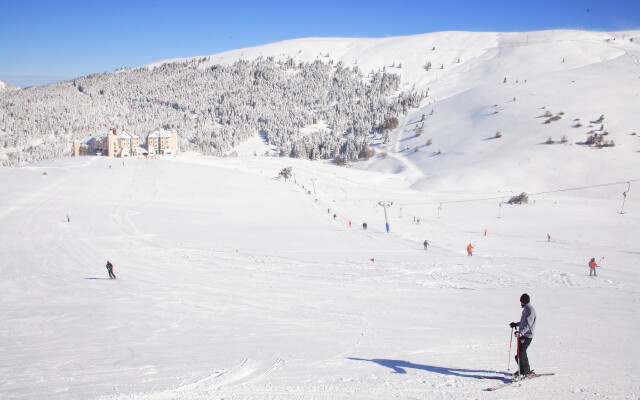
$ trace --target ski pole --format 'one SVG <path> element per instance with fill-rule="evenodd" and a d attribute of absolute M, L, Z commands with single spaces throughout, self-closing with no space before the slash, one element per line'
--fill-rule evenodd
<path fill-rule="evenodd" d="M 508 364 L 508 371 L 510 371 L 510 362 L 511 358 L 510 357 L 512 345 L 513 333 L 513 327 L 511 328 L 510 337 L 510 345 L 509 349 Z"/>
<path fill-rule="evenodd" d="M 521 373 L 520 354 L 520 340 L 519 331 L 516 331 L 517 343 L 517 350 L 518 368 L 518 372 Z"/>

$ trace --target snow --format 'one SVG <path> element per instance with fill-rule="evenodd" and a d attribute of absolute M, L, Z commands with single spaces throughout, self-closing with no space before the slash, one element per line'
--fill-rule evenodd
<path fill-rule="evenodd" d="M 0 198 L 2 295 L 1 355 L 3 375 L 0 392 L 6 399 L 50 399 L 363 398 L 505 398 L 531 396 L 538 398 L 635 398 L 638 393 L 638 346 L 633 333 L 638 329 L 638 202 L 630 191 L 625 214 L 619 214 L 621 198 L 581 196 L 571 192 L 533 196 L 529 205 L 499 207 L 496 200 L 444 204 L 439 213 L 432 194 L 415 192 L 403 175 L 341 168 L 325 163 L 267 157 L 212 158 L 183 156 L 170 158 L 113 160 L 105 157 L 68 158 L 0 170 L 0 184 L 6 189 Z M 503 380 L 508 366 L 510 322 L 520 318 L 519 296 L 527 291 L 539 314 L 537 333 L 529 352 L 533 369 L 557 374 L 491 394 L 481 391 Z M 587 260 L 605 256 L 597 278 L 588 276 Z M 389 210 L 391 233 L 386 234 L 380 200 L 394 200 Z M 293 167 L 295 183 L 274 178 L 286 166 Z M 118 280 L 107 280 L 106 260 L 112 261 Z M 473 257 L 466 256 L 465 245 L 470 242 L 476 247 Z M 442 198 L 457 199 L 460 193 L 438 193 Z M 429 239 L 429 250 L 422 250 L 423 239 Z"/>
<path fill-rule="evenodd" d="M 276 150 L 275 146 L 266 144 L 264 138 L 257 134 L 248 140 L 235 147 L 232 152 L 228 152 L 242 157 L 253 156 L 261 156 L 267 154 L 274 155 Z"/>
<path fill-rule="evenodd" d="M 9 84 L 5 82 L 0 81 L 0 93 L 4 92 L 20 90 L 21 89 L 13 85 Z"/>
<path fill-rule="evenodd" d="M 388 144 L 376 143 L 377 156 L 344 168 L 328 163 L 264 156 L 274 151 L 257 136 L 234 149 L 238 157 L 212 158 L 190 153 L 155 159 L 63 158 L 0 170 L 0 371 L 0 398 L 7 399 L 452 399 L 466 398 L 637 399 L 640 393 L 637 339 L 640 278 L 638 175 L 637 98 L 640 94 L 637 31 L 612 33 L 549 31 L 511 34 L 449 32 L 388 39 L 301 39 L 213 56 L 211 63 L 283 54 L 311 60 L 326 55 L 358 66 L 363 72 L 402 63 L 403 85 L 430 92 L 422 107 L 403 117 Z M 520 318 L 519 296 L 527 291 L 538 314 L 536 336 L 528 352 L 533 369 L 557 374 L 492 392 L 482 390 L 502 383 L 515 369 L 507 324 Z M 586 138 L 587 125 L 601 115 L 617 146 L 599 149 L 578 144 Z M 529 205 L 509 205 L 502 202 L 526 190 Z M 597 277 L 588 277 L 589 258 L 603 259 Z M 544 125 L 544 111 L 565 112 L 561 120 Z M 394 201 L 388 212 L 391 233 L 385 232 L 385 215 L 379 201 Z M 295 177 L 289 182 L 277 179 L 279 171 L 291 166 Z M 414 128 L 425 113 L 425 132 L 416 138 Z M 107 280 L 106 260 L 112 261 L 117 280 Z M 567 144 L 543 145 L 550 135 L 557 141 L 569 135 Z M 475 245 L 473 257 L 466 256 L 467 243 Z M 427 74 L 423 68 L 428 60 L 434 68 Z M 571 129 L 578 117 L 585 127 Z M 623 192 L 628 191 L 622 215 Z"/>
<path fill-rule="evenodd" d="M 433 191 L 448 190 L 463 186 L 465 190 L 508 190 L 514 193 L 547 189 L 551 180 L 561 188 L 570 183 L 579 186 L 591 185 L 596 174 L 599 181 L 609 179 L 605 172 L 612 162 L 638 168 L 640 114 L 636 105 L 640 96 L 640 31 L 594 32 L 567 30 L 507 33 L 441 32 L 411 36 L 376 39 L 362 38 L 311 38 L 290 40 L 257 47 L 235 50 L 210 56 L 201 68 L 264 57 L 286 60 L 289 56 L 298 62 L 326 61 L 341 62 L 352 68 L 357 66 L 365 76 L 371 71 L 385 70 L 402 76 L 402 90 L 429 91 L 422 106 L 400 119 L 400 127 L 391 133 L 390 144 L 375 143 L 376 149 L 391 156 L 382 163 L 373 162 L 364 167 L 374 171 L 411 170 L 414 189 Z M 604 128 L 609 134 L 605 139 L 615 141 L 615 148 L 598 151 L 583 145 L 591 130 L 599 132 L 601 125 L 590 123 L 605 115 Z M 545 125 L 544 113 L 561 114 L 561 120 Z M 425 115 L 423 134 L 416 138 L 415 129 Z M 303 127 L 300 134 L 306 135 L 312 127 Z M 557 144 L 544 145 L 551 137 Z M 429 61 L 433 65 L 430 71 L 424 69 Z M 495 140 L 496 131 L 501 131 L 502 137 Z M 149 65 L 158 66 L 172 59 Z M 510 153 L 508 159 L 501 155 L 506 151 Z M 636 179 L 637 174 L 622 179 Z"/>

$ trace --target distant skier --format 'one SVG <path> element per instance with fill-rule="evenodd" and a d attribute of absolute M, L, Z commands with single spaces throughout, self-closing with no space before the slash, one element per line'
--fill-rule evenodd
<path fill-rule="evenodd" d="M 548 236 L 548 242 L 550 242 L 551 237 L 549 233 L 547 236 Z"/>
<path fill-rule="evenodd" d="M 468 255 L 468 256 L 472 256 L 473 255 L 472 252 L 474 248 L 470 242 L 469 244 L 466 249 L 467 249 Z"/>
<path fill-rule="evenodd" d="M 519 370 L 514 374 L 516 378 L 526 377 L 528 375 L 533 374 L 529 364 L 527 350 L 532 341 L 535 332 L 536 316 L 536 311 L 530 303 L 530 298 L 528 294 L 524 293 L 520 298 L 520 302 L 523 309 L 519 323 L 514 322 L 510 323 L 510 327 L 519 329 L 514 333 L 518 339 L 518 353 L 515 358 L 519 366 Z"/>
<path fill-rule="evenodd" d="M 68 214 L 67 217 L 67 222 L 70 222 L 70 218 Z"/>
<path fill-rule="evenodd" d="M 366 222 L 363 222 L 363 230 L 367 230 L 368 226 Z"/>
<path fill-rule="evenodd" d="M 488 235 L 487 234 L 487 230 L 485 227 L 484 232 L 484 236 Z"/>
<path fill-rule="evenodd" d="M 588 264 L 590 268 L 590 271 L 589 276 L 597 276 L 596 269 L 597 265 L 598 266 L 595 260 L 595 258 L 592 258 Z"/>
<path fill-rule="evenodd" d="M 428 242 L 426 239 L 423 244 L 424 244 L 424 250 L 427 250 L 428 246 Z"/>
<path fill-rule="evenodd" d="M 113 271 L 113 265 L 109 262 L 111 261 L 107 261 L 106 268 L 108 271 L 110 279 L 116 279 L 116 277 Z"/>

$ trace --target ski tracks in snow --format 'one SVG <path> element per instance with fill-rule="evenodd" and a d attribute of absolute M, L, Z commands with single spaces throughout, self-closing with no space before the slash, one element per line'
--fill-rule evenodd
<path fill-rule="evenodd" d="M 228 369 L 220 370 L 192 382 L 188 382 L 178 387 L 150 393 L 124 394 L 113 396 L 100 397 L 99 400 L 145 400 L 190 399 L 207 399 L 225 397 L 236 392 L 245 393 L 249 387 L 257 383 L 279 368 L 285 363 L 285 359 L 281 355 L 270 363 L 252 360 L 248 358 L 241 359 L 240 363 Z"/>
<path fill-rule="evenodd" d="M 639 57 L 632 53 L 628 51 L 625 53 L 630 56 L 635 64 L 639 66 L 640 66 L 640 61 Z"/>

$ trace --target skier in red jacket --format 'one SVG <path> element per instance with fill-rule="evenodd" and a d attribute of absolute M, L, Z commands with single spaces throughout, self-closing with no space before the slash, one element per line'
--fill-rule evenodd
<path fill-rule="evenodd" d="M 590 276 L 597 276 L 596 271 L 597 264 L 595 260 L 595 258 L 592 258 L 589 263 L 590 271 Z"/>

